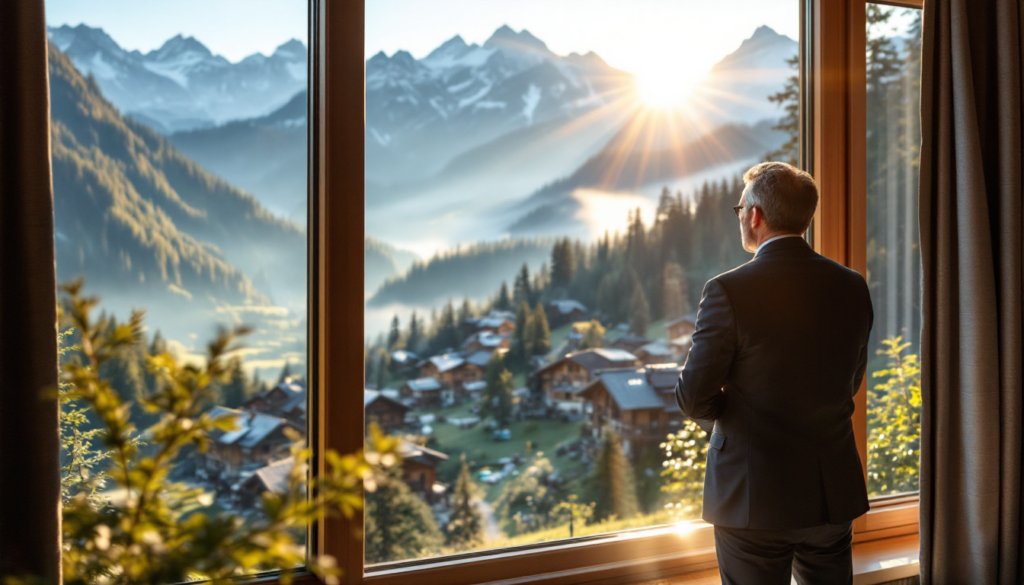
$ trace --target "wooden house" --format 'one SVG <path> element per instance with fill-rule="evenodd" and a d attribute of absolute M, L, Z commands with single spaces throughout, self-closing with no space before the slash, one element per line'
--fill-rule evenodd
<path fill-rule="evenodd" d="M 446 486 L 437 481 L 437 466 L 448 459 L 447 455 L 439 451 L 404 440 L 399 445 L 399 454 L 402 458 L 402 465 L 403 479 L 412 490 L 418 493 L 430 503 L 435 503 L 444 497 L 447 491 Z"/>
<path fill-rule="evenodd" d="M 538 386 L 549 402 L 554 403 L 562 401 L 580 401 L 577 392 L 592 381 L 596 372 L 603 369 L 629 367 L 640 365 L 638 358 L 632 353 L 619 349 L 600 348 L 574 352 L 533 372 L 534 383 Z"/>
<path fill-rule="evenodd" d="M 365 424 L 368 429 L 371 422 L 375 422 L 385 433 L 391 433 L 401 428 L 404 424 L 405 416 L 410 409 L 407 405 L 386 395 L 382 392 L 371 390 L 364 390 L 364 402 Z"/>
<path fill-rule="evenodd" d="M 441 404 L 441 395 L 443 387 L 437 379 L 432 377 L 423 377 L 406 382 L 399 390 L 402 397 L 410 399 L 415 404 L 419 406 L 435 406 Z"/>
<path fill-rule="evenodd" d="M 664 440 L 666 435 L 679 427 L 683 419 L 675 400 L 674 390 L 679 369 L 673 364 L 663 367 L 635 367 L 598 371 L 593 381 L 580 391 L 580 396 L 589 405 L 590 421 L 596 435 L 600 434 L 606 426 L 614 430 L 622 437 L 624 449 L 629 453 L 633 453 L 637 447 L 655 445 Z"/>

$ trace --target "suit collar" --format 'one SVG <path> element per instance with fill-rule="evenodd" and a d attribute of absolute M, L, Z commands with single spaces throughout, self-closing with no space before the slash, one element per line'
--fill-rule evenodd
<path fill-rule="evenodd" d="M 791 255 L 812 252 L 812 250 L 806 241 L 801 237 L 784 237 L 769 242 L 763 245 L 756 254 L 754 258 L 755 260 L 763 257 L 781 255 Z"/>

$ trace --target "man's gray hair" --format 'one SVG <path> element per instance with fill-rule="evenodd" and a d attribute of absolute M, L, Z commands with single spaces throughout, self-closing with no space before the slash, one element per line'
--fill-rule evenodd
<path fill-rule="evenodd" d="M 768 228 L 776 232 L 793 233 L 803 233 L 809 226 L 814 214 L 818 200 L 818 192 L 816 182 L 810 174 L 784 162 L 764 162 L 751 167 L 743 176 L 744 183 L 749 186 L 745 200 L 746 206 L 756 206 L 762 210 Z"/>

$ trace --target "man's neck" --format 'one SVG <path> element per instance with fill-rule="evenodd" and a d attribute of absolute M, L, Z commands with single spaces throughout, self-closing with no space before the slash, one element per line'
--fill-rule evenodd
<path fill-rule="evenodd" d="M 783 238 L 796 237 L 802 238 L 802 234 L 794 233 L 777 232 L 766 234 L 761 238 L 759 238 L 754 255 L 764 247 L 764 245 L 772 241 Z"/>

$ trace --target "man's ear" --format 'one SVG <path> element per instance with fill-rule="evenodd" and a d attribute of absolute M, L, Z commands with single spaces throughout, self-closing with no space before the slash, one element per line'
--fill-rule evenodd
<path fill-rule="evenodd" d="M 750 209 L 751 221 L 751 227 L 757 227 L 761 225 L 764 221 L 764 219 L 761 208 L 753 205 Z"/>

